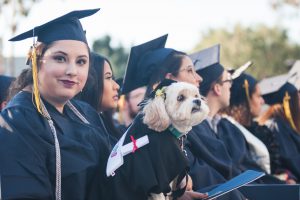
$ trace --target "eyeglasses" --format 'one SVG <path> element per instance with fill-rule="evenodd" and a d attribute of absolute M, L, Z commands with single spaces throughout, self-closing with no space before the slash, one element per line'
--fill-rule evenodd
<path fill-rule="evenodd" d="M 221 85 L 227 82 L 231 85 L 232 85 L 233 81 L 231 78 L 230 79 L 222 80 L 218 81 L 217 83 L 221 84 Z"/>
<path fill-rule="evenodd" d="M 179 70 L 178 72 L 187 71 L 187 72 L 192 74 L 194 76 L 198 75 L 197 74 L 197 73 L 194 68 L 195 67 L 188 65 L 190 66 L 188 66 L 184 68 Z"/>

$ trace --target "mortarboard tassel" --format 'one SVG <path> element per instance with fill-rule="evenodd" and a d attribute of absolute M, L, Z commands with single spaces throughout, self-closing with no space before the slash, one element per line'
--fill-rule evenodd
<path fill-rule="evenodd" d="M 247 99 L 249 105 L 250 107 L 250 99 L 249 88 L 249 84 L 247 79 L 244 80 L 244 85 L 243 86 L 245 89 L 245 91 Z"/>
<path fill-rule="evenodd" d="M 283 104 L 284 112 L 286 117 L 293 129 L 297 131 L 297 130 L 292 117 L 289 104 L 290 97 L 287 91 L 283 100 Z"/>
<path fill-rule="evenodd" d="M 40 94 L 38 88 L 38 82 L 37 65 L 37 60 L 36 49 L 35 45 L 33 45 L 32 50 L 31 61 L 32 65 L 32 69 L 33 85 L 33 91 L 34 99 L 38 112 L 43 115 L 42 108 L 41 109 Z"/>

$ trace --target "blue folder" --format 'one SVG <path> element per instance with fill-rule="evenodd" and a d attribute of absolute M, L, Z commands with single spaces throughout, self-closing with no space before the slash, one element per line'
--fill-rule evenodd
<path fill-rule="evenodd" d="M 209 200 L 223 195 L 233 190 L 243 186 L 254 181 L 259 178 L 265 175 L 265 173 L 252 170 L 247 170 L 241 174 L 222 184 L 207 192 L 208 196 L 205 200 Z"/>

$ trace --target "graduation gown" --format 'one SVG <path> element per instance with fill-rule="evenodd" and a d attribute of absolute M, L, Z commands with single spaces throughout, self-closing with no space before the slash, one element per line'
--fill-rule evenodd
<path fill-rule="evenodd" d="M 216 137 L 216 135 L 210 127 L 206 120 L 198 125 L 193 127 L 192 131 L 188 134 L 186 143 L 185 148 L 187 152 L 190 170 L 189 169 L 189 174 L 193 181 L 193 190 L 201 192 L 206 192 L 212 189 L 219 184 L 223 183 L 239 173 L 233 171 L 233 164 L 231 159 L 223 142 Z M 220 197 L 218 199 L 226 200 L 227 199 L 235 200 L 240 199 L 244 199 L 243 195 L 239 191 L 235 190 L 234 191 Z"/>
<path fill-rule="evenodd" d="M 218 126 L 218 135 L 220 139 L 224 142 L 232 159 L 234 163 L 234 166 L 240 170 L 241 171 L 246 171 L 247 169 L 251 169 L 255 170 L 262 171 L 261 167 L 256 164 L 254 160 L 251 157 L 251 156 L 247 142 L 242 132 L 233 124 L 228 120 L 225 118 L 223 118 L 219 121 Z"/>
<path fill-rule="evenodd" d="M 186 147 L 191 152 L 192 156 L 189 157 L 190 163 L 193 162 L 193 157 L 200 158 L 206 163 L 217 171 L 227 180 L 228 180 L 237 175 L 242 171 L 235 170 L 233 166 L 233 162 L 223 141 L 220 140 L 216 134 L 211 128 L 206 119 L 203 122 L 198 125 L 193 127 L 192 131 L 188 134 Z M 198 170 L 195 164 L 195 170 L 192 164 L 190 167 L 190 172 L 192 174 L 194 170 L 196 174 Z"/>
<path fill-rule="evenodd" d="M 272 131 L 265 125 L 262 126 L 257 123 L 259 122 L 253 121 L 250 126 L 246 128 L 264 143 L 268 149 L 270 155 L 271 169 L 271 174 L 275 174 L 280 173 L 285 171 L 285 167 L 284 169 L 283 164 L 280 154 L 280 148 L 275 132 Z"/>
<path fill-rule="evenodd" d="M 268 126 L 275 134 L 280 147 L 280 156 L 282 161 L 283 167 L 289 170 L 295 177 L 297 182 L 299 183 L 300 181 L 300 135 L 292 129 L 290 125 L 286 122 L 281 119 L 282 118 L 277 117 L 272 120 L 268 125 Z"/>
<path fill-rule="evenodd" d="M 253 160 L 246 140 L 242 132 L 233 124 L 227 119 L 223 118 L 219 121 L 218 126 L 218 135 L 220 139 L 224 142 L 232 159 L 234 163 L 234 168 L 243 172 L 249 169 L 255 170 L 258 171 L 263 171 L 267 174 L 255 182 L 259 183 L 265 183 L 272 184 L 270 183 L 279 184 L 283 184 L 284 182 L 269 174 L 263 169 Z"/>
<path fill-rule="evenodd" d="M 148 128 L 142 121 L 142 116 L 140 113 L 135 119 L 133 123 L 129 128 L 123 146 L 131 142 L 131 136 L 136 140 L 148 134 L 149 143 L 139 148 L 134 152 L 132 152 L 124 156 L 124 164 L 115 171 L 115 175 L 111 178 L 113 182 L 113 190 L 115 191 L 112 199 L 117 200 L 117 199 L 128 200 L 146 200 L 149 196 L 150 193 L 169 193 L 171 190 L 169 183 L 175 179 L 178 175 L 186 172 L 188 168 L 187 160 L 180 147 L 178 140 L 168 129 L 162 132 L 157 132 Z"/>
<path fill-rule="evenodd" d="M 55 154 L 54 141 L 50 127 L 45 118 L 38 114 L 32 102 L 32 94 L 27 92 L 19 92 L 11 101 L 1 114 L 0 121 L 1 128 L 0 133 L 0 166 L 2 197 L 4 199 L 55 199 Z M 106 160 L 109 154 L 109 150 L 107 144 L 107 135 L 103 134 L 99 120 L 98 114 L 86 104 L 78 102 L 72 101 L 73 104 L 90 123 L 85 125 L 66 105 L 63 114 L 59 113 L 53 106 L 44 101 L 46 107 L 53 120 L 57 133 L 61 153 L 62 199 L 94 200 L 105 199 L 109 195 L 108 184 L 105 174 L 105 170 Z"/>

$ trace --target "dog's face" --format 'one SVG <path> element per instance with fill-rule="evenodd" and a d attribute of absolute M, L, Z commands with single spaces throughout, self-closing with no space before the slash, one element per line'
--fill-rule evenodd
<path fill-rule="evenodd" d="M 167 87 L 163 90 L 163 94 L 156 95 L 156 97 L 148 102 L 143 109 L 144 115 L 144 123 L 148 125 L 149 128 L 158 131 L 162 131 L 169 127 L 171 124 L 182 133 L 186 133 L 191 130 L 192 126 L 199 124 L 203 120 L 207 117 L 209 110 L 205 100 L 201 96 L 199 93 L 199 89 L 193 85 L 183 82 L 177 82 L 179 83 L 174 83 Z"/>
<path fill-rule="evenodd" d="M 166 88 L 166 95 L 165 104 L 166 110 L 168 114 L 173 125 L 182 126 L 193 126 L 199 124 L 202 120 L 206 118 L 209 110 L 206 103 L 199 93 L 199 89 L 191 84 L 185 83 L 180 83 L 173 84 Z"/>

